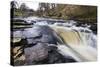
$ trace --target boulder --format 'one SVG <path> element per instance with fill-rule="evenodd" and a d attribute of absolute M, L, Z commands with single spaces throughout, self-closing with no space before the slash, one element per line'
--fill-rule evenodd
<path fill-rule="evenodd" d="M 32 44 L 33 42 L 33 44 L 37 42 L 42 42 L 52 44 L 57 44 L 58 41 L 61 41 L 57 38 L 57 34 L 48 26 L 34 26 L 33 28 L 27 29 L 23 31 L 23 38 L 26 38 L 28 42 L 28 44 Z"/>
<path fill-rule="evenodd" d="M 26 64 L 34 64 L 34 62 L 40 61 L 48 57 L 48 48 L 46 44 L 44 43 L 38 43 L 34 46 L 25 48 L 24 51 L 25 52 Z"/>

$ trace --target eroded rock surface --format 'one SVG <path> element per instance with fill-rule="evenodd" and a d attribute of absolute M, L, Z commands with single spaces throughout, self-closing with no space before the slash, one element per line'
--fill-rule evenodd
<path fill-rule="evenodd" d="M 24 61 L 24 65 L 39 64 L 45 64 L 60 63 L 70 62 L 74 62 L 76 61 L 72 58 L 67 57 L 69 58 L 67 58 L 62 55 L 58 52 L 58 50 L 56 46 L 57 46 L 57 43 L 61 43 L 61 42 L 58 37 L 59 37 L 54 30 L 53 30 L 48 26 L 35 26 L 32 28 L 26 29 L 22 31 L 20 31 L 22 32 L 20 37 L 21 37 L 22 40 L 17 43 L 17 47 L 20 46 L 22 46 L 21 49 L 18 49 L 22 51 L 22 56 L 23 54 L 25 58 Z M 16 50 L 14 46 L 14 48 L 14 52 L 18 52 L 19 51 L 15 51 Z M 21 62 L 23 61 L 19 60 L 17 60 Z M 21 63 L 17 64 L 17 65 L 21 65 L 19 64 Z M 18 37 L 19 35 L 17 33 Z M 16 66 L 16 61 L 15 64 Z M 19 34 L 20 32 L 18 32 Z"/>

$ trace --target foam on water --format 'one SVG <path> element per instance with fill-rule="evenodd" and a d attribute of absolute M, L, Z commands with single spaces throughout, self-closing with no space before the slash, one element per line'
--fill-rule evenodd
<path fill-rule="evenodd" d="M 76 22 L 72 20 L 70 20 L 64 23 L 60 22 L 58 23 L 56 19 L 54 19 L 55 22 L 53 24 L 49 24 L 47 20 L 51 20 L 53 21 L 53 19 L 38 18 L 36 17 L 30 17 L 26 19 L 28 20 L 32 20 L 36 21 L 36 22 L 33 27 L 37 25 L 46 25 L 52 28 L 60 37 L 60 38 L 63 42 L 63 44 L 60 44 L 56 47 L 58 47 L 58 51 L 63 55 L 66 56 L 70 56 L 74 58 L 75 60 L 80 61 L 93 61 L 97 60 L 97 35 L 93 34 L 92 30 L 89 29 L 90 25 L 85 24 L 86 27 L 78 27 L 74 24 L 76 24 Z M 39 20 L 41 19 L 42 21 Z M 19 31 L 18 34 L 20 33 Z M 16 33 L 15 35 L 17 35 Z M 40 21 L 37 21 L 38 20 Z M 31 32 L 30 33 L 31 35 Z"/>
<path fill-rule="evenodd" d="M 59 52 L 65 56 L 69 56 L 67 55 L 71 56 L 78 61 L 93 61 L 97 60 L 97 38 L 96 40 L 97 36 L 91 32 L 92 31 L 86 28 L 78 27 L 73 27 L 75 28 L 71 27 L 70 28 L 66 27 L 62 27 L 56 26 L 55 28 L 55 25 L 53 29 L 60 35 L 60 36 L 64 42 L 64 44 L 63 45 L 59 45 L 58 48 L 59 48 Z M 86 30 L 88 31 L 90 32 L 86 32 Z M 82 29 L 83 31 L 84 32 L 81 31 Z"/>

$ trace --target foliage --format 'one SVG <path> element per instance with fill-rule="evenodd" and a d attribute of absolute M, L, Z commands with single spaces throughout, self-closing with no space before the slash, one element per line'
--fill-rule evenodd
<path fill-rule="evenodd" d="M 39 7 L 37 11 L 32 10 L 34 9 L 29 9 L 25 3 L 22 3 L 20 7 L 18 8 L 17 9 L 15 5 L 19 6 L 18 5 L 16 1 L 15 3 L 14 1 L 10 4 L 13 5 L 10 7 L 14 6 L 15 11 L 14 9 L 14 17 L 25 17 L 34 16 L 45 17 L 54 18 L 68 20 L 66 19 L 84 20 L 92 22 L 96 22 L 97 18 L 96 20 L 97 16 L 97 7 L 95 6 L 86 6 L 76 5 L 62 4 L 48 3 L 39 3 Z"/>

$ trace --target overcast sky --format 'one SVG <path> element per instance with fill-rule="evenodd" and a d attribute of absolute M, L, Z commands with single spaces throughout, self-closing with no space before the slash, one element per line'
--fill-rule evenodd
<path fill-rule="evenodd" d="M 35 2 L 34 0 L 26 1 L 16 0 L 14 0 L 18 2 L 19 6 L 23 3 L 25 3 L 28 7 L 32 9 L 37 10 L 39 5 L 39 2 Z"/>

